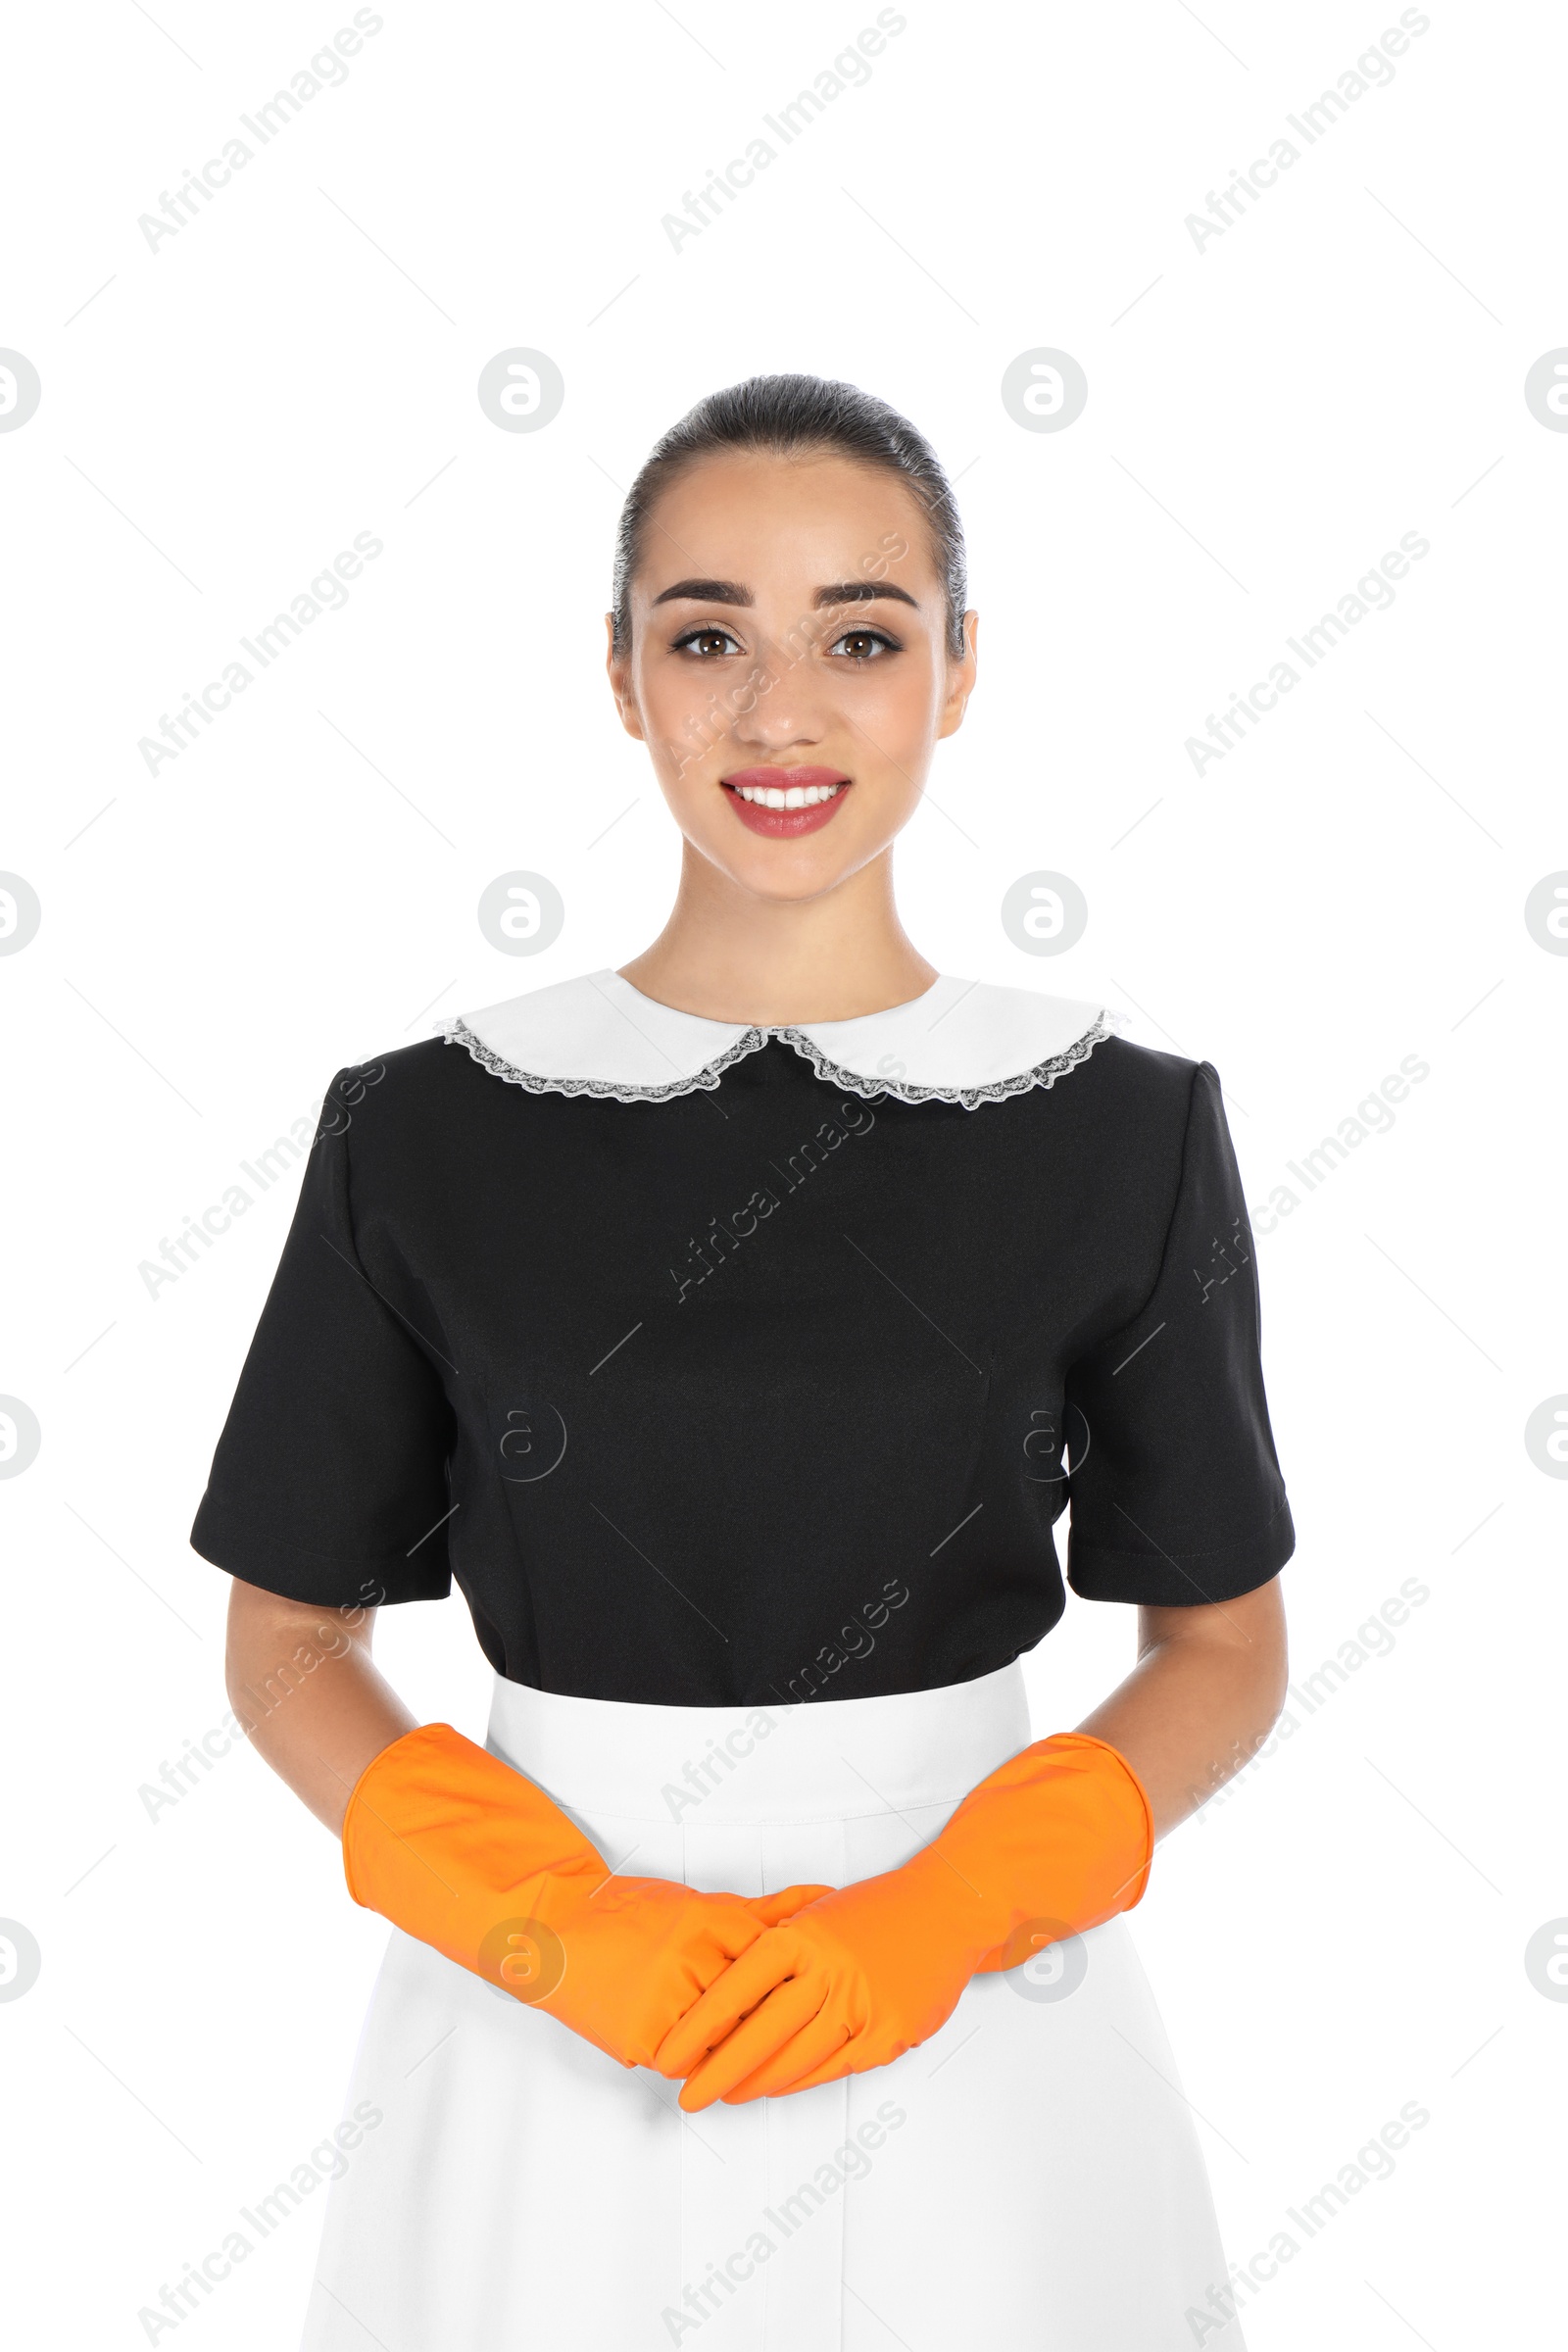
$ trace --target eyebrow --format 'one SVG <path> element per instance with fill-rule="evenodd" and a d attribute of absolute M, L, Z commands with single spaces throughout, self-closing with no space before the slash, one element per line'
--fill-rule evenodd
<path fill-rule="evenodd" d="M 675 582 L 652 601 L 656 606 L 672 601 L 693 601 L 736 607 L 752 607 L 756 601 L 750 589 L 740 582 L 695 577 Z M 880 600 L 899 601 L 918 610 L 918 601 L 904 588 L 888 582 L 869 579 L 822 586 L 814 592 L 813 605 L 816 610 Z"/>

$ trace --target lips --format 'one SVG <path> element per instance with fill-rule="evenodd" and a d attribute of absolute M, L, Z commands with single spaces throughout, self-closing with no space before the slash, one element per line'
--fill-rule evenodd
<path fill-rule="evenodd" d="M 843 771 L 811 764 L 786 767 L 760 766 L 737 770 L 720 780 L 731 808 L 748 829 L 767 837 L 793 839 L 818 830 L 829 821 L 847 797 L 851 781 Z"/>

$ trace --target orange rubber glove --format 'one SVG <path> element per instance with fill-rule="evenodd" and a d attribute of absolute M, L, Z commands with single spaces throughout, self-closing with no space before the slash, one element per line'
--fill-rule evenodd
<path fill-rule="evenodd" d="M 1017 1966 L 1042 1945 L 1101 1923 L 1137 1903 L 1145 1889 L 1153 1843 L 1152 1816 L 1141 1782 L 1117 1749 L 1075 1732 L 1038 1741 L 1004 1764 L 964 1798 L 937 1838 L 900 1868 L 821 1896 L 757 1939 L 684 2014 L 658 2050 L 659 2072 L 686 2078 L 678 2102 L 688 2112 L 800 2089 L 886 2064 L 943 2026 L 973 1974 Z"/>
<path fill-rule="evenodd" d="M 661 2042 L 688 2008 L 765 1930 L 827 1888 L 801 1886 L 759 1900 L 703 1893 L 662 1879 L 616 1877 L 590 1841 L 538 1786 L 443 1723 L 403 1735 L 371 1761 L 352 1790 L 343 1828 L 344 1869 L 351 1896 L 483 1979 L 555 2017 L 625 2066 L 652 2065 Z"/>

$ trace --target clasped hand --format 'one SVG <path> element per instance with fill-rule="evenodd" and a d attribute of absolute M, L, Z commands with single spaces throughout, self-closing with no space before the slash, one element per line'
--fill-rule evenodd
<path fill-rule="evenodd" d="M 664 2036 L 654 2063 L 667 2079 L 686 2078 L 678 2101 L 687 2112 L 698 2112 L 720 2099 L 732 2104 L 806 2088 L 888 2063 L 934 2033 L 950 2017 L 979 1959 L 957 1941 L 932 1936 L 918 1915 L 917 1891 L 897 1871 L 837 1890 L 825 1890 L 764 1933 L 723 1970 Z"/>
<path fill-rule="evenodd" d="M 940 2030 L 975 1972 L 1014 1966 L 1042 1936 L 1077 1933 L 1132 1906 L 1144 1891 L 1152 1846 L 1152 1816 L 1138 1777 L 1119 1752 L 1086 1734 L 1055 1735 L 1010 1757 L 960 1802 L 938 1837 L 898 1868 L 840 1889 L 801 1885 L 764 1898 L 702 1892 L 669 1881 L 619 1877 L 579 1828 L 541 1788 L 445 1724 L 414 1728 L 376 1755 L 354 1786 L 343 1823 L 344 1871 L 351 1895 L 464 1967 L 546 2012 L 627 2066 L 648 2065 L 683 2082 L 679 2104 L 689 2112 L 808 2087 L 887 2064 Z"/>
<path fill-rule="evenodd" d="M 679 2104 L 694 2113 L 720 2099 L 733 2103 L 804 2089 L 889 2063 L 944 2026 L 974 1974 L 1012 1968 L 1042 1943 L 1100 1924 L 1136 1903 L 1145 1889 L 1153 1842 L 1152 1813 L 1138 1775 L 1118 1751 L 1087 1734 L 1060 1734 L 1035 1743 L 1003 1764 L 963 1799 L 935 1839 L 895 1870 L 818 1895 L 764 1931 L 712 1979 L 659 2042 L 655 2064 L 667 2078 L 685 2077 Z"/>

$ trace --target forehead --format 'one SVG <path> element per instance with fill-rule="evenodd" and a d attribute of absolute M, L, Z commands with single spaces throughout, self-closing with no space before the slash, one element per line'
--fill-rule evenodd
<path fill-rule="evenodd" d="M 796 589 L 864 577 L 872 566 L 915 595 L 938 585 L 930 526 L 916 497 L 896 474 L 832 454 L 797 457 L 728 450 L 693 463 L 662 493 L 647 517 L 635 590 L 650 599 L 678 578 L 697 574 L 745 582 L 760 594 L 771 581 Z"/>

